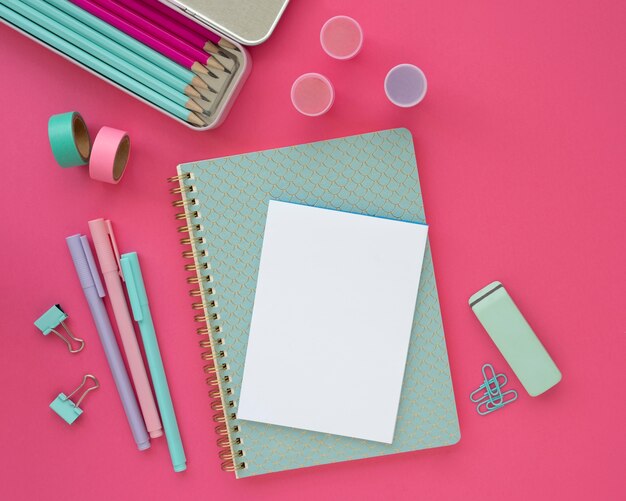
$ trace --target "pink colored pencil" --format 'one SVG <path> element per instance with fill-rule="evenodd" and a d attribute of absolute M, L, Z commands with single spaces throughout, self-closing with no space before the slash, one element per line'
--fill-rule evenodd
<path fill-rule="evenodd" d="M 126 3 L 134 12 L 181 39 L 195 47 L 200 48 L 210 53 L 216 53 L 220 50 L 212 41 L 193 31 L 187 29 L 178 23 L 172 15 L 167 15 L 143 0 L 127 0 Z M 170 9 L 170 14 L 174 14 L 174 10 Z"/>
<path fill-rule="evenodd" d="M 208 74 L 208 70 L 200 63 L 177 51 L 155 38 L 147 35 L 142 31 L 114 15 L 102 8 L 91 0 L 71 0 L 69 1 L 98 18 L 114 27 L 132 37 L 180 65 L 198 73 Z"/>
<path fill-rule="evenodd" d="M 223 71 L 223 66 L 204 52 L 190 47 L 186 44 L 163 30 L 154 26 L 144 19 L 130 11 L 123 6 L 110 0 L 69 0 L 77 5 L 110 24 L 180 64 L 198 73 L 208 73 L 204 65 Z"/>
<path fill-rule="evenodd" d="M 167 18 L 174 21 L 177 25 L 175 33 L 184 38 L 187 33 L 191 32 L 203 37 L 204 42 L 209 41 L 224 48 L 232 50 L 237 50 L 236 46 L 226 40 L 195 21 L 189 18 L 183 14 L 157 0 L 138 0 L 144 4 L 150 6 L 153 10 L 158 11 Z M 185 31 L 183 27 L 188 29 Z"/>
<path fill-rule="evenodd" d="M 136 27 L 145 33 L 160 40 L 179 52 L 211 68 L 219 70 L 224 70 L 223 65 L 202 50 L 193 46 L 177 36 L 158 26 L 153 24 L 137 13 L 133 11 L 131 6 L 125 5 L 130 2 L 115 0 L 93 0 L 100 6 L 114 15 L 121 18 L 130 24 Z"/>

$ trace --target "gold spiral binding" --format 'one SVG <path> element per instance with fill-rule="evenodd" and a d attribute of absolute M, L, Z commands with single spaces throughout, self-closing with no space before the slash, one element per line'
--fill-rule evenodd
<path fill-rule="evenodd" d="M 186 225 L 178 227 L 177 230 L 180 233 L 189 233 L 190 229 L 196 231 L 201 231 L 202 228 L 200 224 L 195 224 L 190 226 Z"/>
<path fill-rule="evenodd" d="M 183 186 L 185 185 L 176 188 L 172 188 L 170 191 L 171 194 L 180 194 L 184 192 L 192 192 L 194 191 L 193 186 Z"/>
<path fill-rule="evenodd" d="M 206 257 L 207 255 L 206 251 L 204 250 L 199 251 L 201 252 L 197 252 L 192 250 L 182 251 L 182 257 L 186 259 L 193 259 L 199 257 Z"/>
<path fill-rule="evenodd" d="M 186 173 L 184 174 L 175 176 L 167 178 L 167 182 L 171 183 L 183 181 L 191 178 L 192 177 L 190 173 Z"/>
<path fill-rule="evenodd" d="M 172 205 L 177 208 L 186 208 L 190 206 L 197 205 L 197 200 L 195 199 L 186 200 L 188 199 L 182 199 L 180 200 L 176 200 L 172 202 Z M 178 217 L 181 214 L 177 214 Z"/>
<path fill-rule="evenodd" d="M 203 237 L 197 238 L 193 238 L 189 237 L 191 238 L 184 238 L 179 241 L 183 245 L 187 245 L 200 244 L 204 243 L 204 241 Z"/>
<path fill-rule="evenodd" d="M 203 370 L 209 388 L 208 395 L 211 400 L 211 409 L 215 412 L 213 420 L 217 425 L 214 430 L 218 436 L 217 442 L 220 449 L 221 468 L 225 471 L 234 472 L 246 468 L 246 463 L 241 459 L 245 454 L 241 447 L 242 441 L 238 434 L 241 428 L 234 423 L 237 418 L 235 411 L 236 407 L 233 389 L 230 387 L 231 377 L 228 373 L 230 367 L 227 361 L 227 351 L 221 329 L 217 297 L 214 287 L 208 285 L 213 283 L 213 277 L 205 272 L 211 268 L 207 251 L 197 247 L 206 243 L 205 237 L 196 235 L 204 230 L 199 221 L 198 201 L 194 196 L 198 193 L 193 183 L 194 176 L 190 173 L 183 173 L 169 178 L 168 182 L 178 184 L 169 192 L 180 197 L 172 202 L 173 207 L 185 209 L 175 215 L 175 219 L 186 224 L 177 228 L 178 233 L 188 234 L 180 239 L 180 244 L 192 247 L 182 252 L 182 258 L 194 261 L 184 265 L 184 270 L 194 273 L 186 278 L 188 284 L 196 286 L 188 292 L 191 297 L 201 299 L 191 304 L 192 309 L 198 312 L 193 319 L 202 325 L 195 330 L 201 338 L 198 342 L 202 351 L 200 355 L 205 364 Z"/>
<path fill-rule="evenodd" d="M 178 220 L 186 220 L 187 216 L 187 214 L 183 212 L 184 213 L 179 213 L 175 215 L 175 219 Z M 200 217 L 198 211 L 191 211 L 189 217 L 194 218 Z"/>
<path fill-rule="evenodd" d="M 235 472 L 239 470 L 244 469 L 247 467 L 245 462 L 238 463 L 234 463 L 231 459 L 230 461 L 225 461 L 225 462 L 221 464 L 221 469 L 224 471 L 231 472 Z"/>
<path fill-rule="evenodd" d="M 211 277 L 207 275 L 208 276 L 196 277 L 193 276 L 187 277 L 187 283 L 192 284 L 199 284 L 203 282 L 210 282 Z"/>

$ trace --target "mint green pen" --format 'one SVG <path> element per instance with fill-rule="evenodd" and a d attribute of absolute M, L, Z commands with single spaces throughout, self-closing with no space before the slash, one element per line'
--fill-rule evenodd
<path fill-rule="evenodd" d="M 178 472 L 186 470 L 186 459 L 168 385 L 149 307 L 148 300 L 139 262 L 136 251 L 122 255 L 120 261 L 123 274 L 135 321 L 139 324 L 145 351 L 160 412 L 164 430 L 170 453 L 174 471 Z"/>

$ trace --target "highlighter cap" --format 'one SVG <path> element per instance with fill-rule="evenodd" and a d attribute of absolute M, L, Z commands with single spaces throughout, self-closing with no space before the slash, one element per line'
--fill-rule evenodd
<path fill-rule="evenodd" d="M 123 275 L 120 271 L 119 253 L 117 244 L 110 220 L 99 218 L 88 222 L 92 238 L 102 273 L 105 274 L 112 271 L 120 274 L 123 281 L 124 279 Z"/>
<path fill-rule="evenodd" d="M 148 305 L 147 295 L 142 275 L 137 253 L 135 252 L 122 254 L 120 261 L 122 272 L 124 276 L 130 302 L 134 318 L 137 322 L 143 319 L 143 307 Z"/>
<path fill-rule="evenodd" d="M 89 243 L 86 236 L 78 234 L 66 238 L 66 242 L 70 251 L 79 280 L 83 289 L 95 287 L 98 293 L 99 297 L 104 297 L 105 293 L 103 285 L 101 281 Z"/>

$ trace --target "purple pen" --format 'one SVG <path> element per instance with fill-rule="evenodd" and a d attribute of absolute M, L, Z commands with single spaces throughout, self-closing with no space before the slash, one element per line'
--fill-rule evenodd
<path fill-rule="evenodd" d="M 76 235 L 65 238 L 71 254 L 78 277 L 87 301 L 123 406 L 135 441 L 139 450 L 145 450 L 150 448 L 150 443 L 144 422 L 115 338 L 109 318 L 102 300 L 105 294 L 88 241 L 86 236 Z"/>

